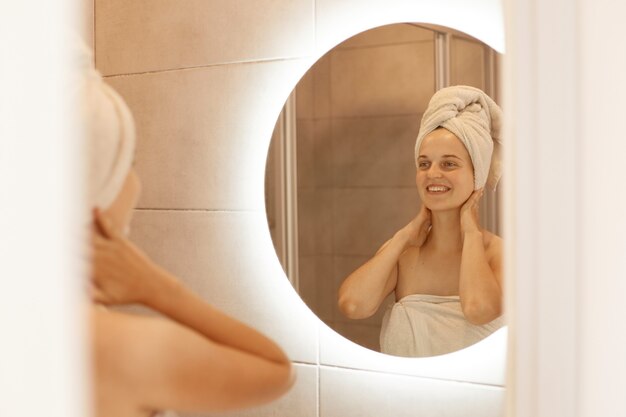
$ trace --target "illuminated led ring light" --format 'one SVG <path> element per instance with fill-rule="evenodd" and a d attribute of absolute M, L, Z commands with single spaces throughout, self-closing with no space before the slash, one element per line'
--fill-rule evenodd
<path fill-rule="evenodd" d="M 416 1 L 392 5 L 357 5 L 355 1 L 338 2 L 336 13 L 322 21 L 316 22 L 316 48 L 306 65 L 299 67 L 299 72 L 284 80 L 290 85 L 281 86 L 282 96 L 275 101 L 277 107 L 267 113 L 274 116 L 272 122 L 277 119 L 288 96 L 309 68 L 336 45 L 364 31 L 391 24 L 412 22 L 438 25 L 464 32 L 488 45 L 500 53 L 504 52 L 504 22 L 500 3 L 496 1 L 468 2 L 449 1 Z M 476 344 L 459 351 L 439 356 L 419 358 L 398 357 L 375 352 L 354 343 L 335 332 L 315 316 L 319 329 L 320 365 L 326 365 L 356 369 L 499 386 L 504 386 L 506 363 L 506 353 L 507 327 L 502 328 Z M 267 130 L 263 136 L 267 151 L 275 125 L 267 123 Z M 269 232 L 266 228 L 266 244 L 271 246 L 271 252 L 275 254 Z M 296 292 L 292 291 L 293 295 L 310 311 Z M 257 162 L 265 169 L 265 160 Z M 284 280 L 288 283 L 288 278 L 283 273 Z M 264 170 L 261 177 L 265 177 Z"/>

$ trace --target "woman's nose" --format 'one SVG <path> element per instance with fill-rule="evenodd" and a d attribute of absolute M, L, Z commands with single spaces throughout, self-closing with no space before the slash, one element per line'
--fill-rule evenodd
<path fill-rule="evenodd" d="M 430 178 L 437 178 L 441 176 L 441 172 L 439 168 L 435 165 L 431 165 L 428 170 L 427 172 L 427 176 Z"/>

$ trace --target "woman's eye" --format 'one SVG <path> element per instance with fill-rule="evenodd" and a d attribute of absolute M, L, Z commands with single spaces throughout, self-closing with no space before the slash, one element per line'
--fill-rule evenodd
<path fill-rule="evenodd" d="M 454 162 L 448 161 L 444 161 L 446 162 L 443 162 L 443 166 L 448 168 L 452 167 L 456 167 L 458 165 Z"/>
<path fill-rule="evenodd" d="M 429 167 L 429 163 L 427 162 L 419 162 L 418 165 L 419 168 L 427 168 Z"/>

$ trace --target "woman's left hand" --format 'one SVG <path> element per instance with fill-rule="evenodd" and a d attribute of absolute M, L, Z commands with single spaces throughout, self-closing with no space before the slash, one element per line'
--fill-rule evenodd
<path fill-rule="evenodd" d="M 469 232 L 480 231 L 478 216 L 479 201 L 482 196 L 484 192 L 484 188 L 474 191 L 472 194 L 464 204 L 461 209 L 461 231 L 463 236 Z"/>

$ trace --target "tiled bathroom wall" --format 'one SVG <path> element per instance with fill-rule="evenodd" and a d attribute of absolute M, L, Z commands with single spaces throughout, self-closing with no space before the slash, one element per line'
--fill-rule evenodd
<path fill-rule="evenodd" d="M 299 372 L 296 384 L 285 397 L 265 407 L 227 415 L 309 417 L 392 416 L 499 416 L 503 402 L 502 368 L 491 383 L 464 383 L 421 376 L 401 375 L 404 362 L 398 362 L 394 372 L 386 372 L 361 365 L 343 365 L 341 350 L 357 349 L 347 341 L 331 336 L 313 313 L 303 304 L 286 279 L 272 247 L 265 215 L 263 185 L 265 158 L 274 123 L 287 96 L 313 62 L 335 44 L 363 29 L 349 25 L 357 3 L 322 0 L 193 0 L 179 3 L 167 0 L 95 0 L 94 23 L 96 65 L 110 84 L 125 98 L 136 118 L 138 141 L 135 167 L 143 183 L 143 194 L 133 220 L 131 237 L 151 256 L 178 276 L 209 302 L 265 332 L 283 346 Z M 419 10 L 407 2 L 371 0 L 357 4 L 361 12 L 368 10 L 372 15 L 359 21 L 369 28 L 406 19 L 419 20 Z M 321 124 L 304 123 L 302 130 L 346 132 L 354 117 L 362 117 L 366 124 L 373 113 L 365 96 L 352 96 L 349 101 L 329 102 L 341 118 Z M 415 48 L 423 57 L 429 55 L 430 41 L 403 45 L 365 46 L 369 40 L 365 38 L 329 57 L 329 65 L 341 67 L 345 56 L 363 53 L 363 64 L 382 57 L 395 48 Z M 421 107 L 433 91 L 431 87 L 416 92 L 415 103 L 399 102 L 392 113 L 384 115 L 388 123 L 416 120 L 415 107 Z M 355 174 L 361 161 L 351 161 L 347 152 L 343 163 L 353 168 L 342 176 L 344 184 L 371 184 L 377 179 Z M 360 205 L 358 191 L 351 191 L 337 209 L 348 210 L 349 204 Z M 351 260 L 371 247 L 348 253 L 338 268 L 349 269 Z M 313 109 L 321 115 L 330 110 L 317 101 Z M 341 73 L 327 74 L 341 87 Z M 335 235 L 338 245 L 352 246 Z M 339 146 L 352 146 L 347 133 L 348 140 Z M 468 6 L 467 15 L 475 12 Z"/>

